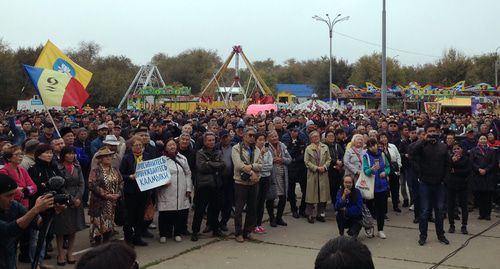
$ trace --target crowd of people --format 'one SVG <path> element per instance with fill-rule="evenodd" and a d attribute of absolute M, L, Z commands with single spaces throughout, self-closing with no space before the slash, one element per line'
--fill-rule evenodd
<path fill-rule="evenodd" d="M 417 243 L 424 245 L 427 239 L 428 222 L 435 222 L 437 239 L 446 245 L 444 219 L 448 219 L 448 233 L 455 233 L 455 220 L 461 220 L 460 233 L 467 234 L 468 212 L 477 206 L 480 220 L 490 221 L 494 202 L 498 204 L 500 128 L 500 120 L 494 115 L 475 116 L 446 113 L 439 114 L 394 112 L 387 115 L 374 111 L 347 110 L 341 111 L 292 112 L 288 110 L 268 111 L 252 116 L 238 110 L 154 111 L 112 111 L 98 109 L 90 111 L 52 111 L 53 121 L 44 112 L 0 112 L 0 138 L 1 174 L 9 177 L 16 183 L 16 188 L 0 186 L 0 198 L 14 200 L 25 212 L 37 208 L 52 187 L 51 180 L 55 177 L 63 177 L 62 193 L 70 194 L 71 200 L 63 210 L 57 210 L 39 256 L 35 257 L 38 238 L 42 236 L 36 227 L 19 225 L 19 238 L 0 242 L 0 250 L 10 255 L 9 266 L 15 265 L 15 261 L 31 263 L 37 257 L 42 268 L 52 268 L 45 261 L 55 249 L 57 265 L 77 263 L 73 255 L 75 234 L 88 228 L 90 245 L 97 246 L 109 242 L 122 225 L 126 243 L 132 246 L 147 246 L 156 216 L 160 243 L 166 243 L 170 238 L 179 243 L 185 236 L 196 242 L 203 232 L 218 237 L 234 232 L 236 242 L 244 242 L 256 235 L 268 232 L 263 225 L 265 210 L 269 218 L 269 229 L 288 226 L 284 211 L 288 201 L 292 218 L 302 218 L 309 223 L 324 222 L 328 205 L 334 206 L 339 235 L 347 234 L 356 240 L 364 226 L 367 237 L 387 238 L 383 225 L 387 217 L 389 198 L 395 213 L 405 208 L 414 211 L 413 222 L 419 225 L 420 235 Z M 135 174 L 137 163 L 165 156 L 171 177 L 167 185 L 143 192 L 138 187 Z M 374 178 L 373 198 L 367 200 L 355 186 L 360 177 Z M 2 205 L 0 212 L 0 234 L 13 218 L 7 212 L 10 205 Z M 377 233 L 363 225 L 363 219 L 368 214 L 375 220 Z M 228 223 L 234 218 L 234 230 L 229 232 Z M 84 208 L 88 208 L 89 223 L 85 222 Z M 202 230 L 204 215 L 207 223 Z M 190 209 L 194 212 L 190 221 Z"/>

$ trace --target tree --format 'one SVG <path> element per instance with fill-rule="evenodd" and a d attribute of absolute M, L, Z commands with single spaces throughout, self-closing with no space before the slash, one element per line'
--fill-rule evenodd
<path fill-rule="evenodd" d="M 135 75 L 139 70 L 138 66 L 134 65 L 130 59 L 124 56 L 109 56 L 102 58 L 100 57 L 96 58 L 94 65 L 91 67 L 94 73 L 92 79 L 87 88 L 90 95 L 88 103 L 95 106 L 100 105 L 113 106 L 117 106 L 128 88 L 130 84 L 133 80 Z"/>
<path fill-rule="evenodd" d="M 359 86 L 364 86 L 365 82 L 372 82 L 377 86 L 381 86 L 381 61 L 382 57 L 380 53 L 373 53 L 372 55 L 366 56 L 362 56 L 353 66 L 352 73 L 349 79 L 350 83 Z M 405 80 L 405 73 L 400 66 L 398 62 L 392 58 L 386 58 L 387 70 L 387 84 L 389 88 L 391 85 L 400 83 Z"/>
<path fill-rule="evenodd" d="M 184 85 L 192 88 L 192 93 L 195 94 L 199 93 L 203 86 L 202 82 L 208 81 L 222 64 L 220 58 L 215 51 L 211 51 L 202 49 L 190 49 L 174 57 L 170 57 L 164 54 L 156 54 L 150 61 L 158 67 L 163 78 L 166 83 L 171 83 L 175 81 L 182 83 Z"/>
<path fill-rule="evenodd" d="M 99 54 L 101 50 L 101 46 L 93 41 L 80 41 L 77 50 L 69 50 L 67 53 L 68 57 L 72 59 L 76 63 L 84 68 L 88 69 L 92 67 L 99 58 Z"/>
<path fill-rule="evenodd" d="M 441 59 L 437 63 L 436 68 L 437 82 L 444 86 L 450 86 L 459 81 L 466 79 L 468 70 L 472 67 L 472 61 L 463 54 L 456 50 L 452 48 L 447 51 L 445 51 Z"/>
<path fill-rule="evenodd" d="M 475 84 L 483 82 L 491 85 L 495 85 L 495 62 L 497 58 L 495 53 L 485 54 L 472 57 L 472 64 L 469 70 L 466 75 L 466 80 L 468 84 Z"/>

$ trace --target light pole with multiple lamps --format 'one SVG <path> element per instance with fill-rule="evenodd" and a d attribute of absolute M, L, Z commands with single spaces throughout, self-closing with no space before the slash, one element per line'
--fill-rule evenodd
<path fill-rule="evenodd" d="M 329 93 L 329 105 L 332 106 L 332 53 L 332 38 L 333 26 L 337 23 L 341 21 L 349 20 L 349 16 L 343 17 L 344 18 L 339 18 L 342 14 L 338 14 L 332 21 L 330 18 L 328 14 L 326 14 L 326 19 L 316 15 L 312 17 L 314 19 L 318 21 L 322 21 L 326 23 L 328 25 L 329 31 L 330 50 L 329 51 L 329 87 L 328 85 Z M 338 101 L 338 97 L 336 98 L 337 106 L 339 105 Z"/>

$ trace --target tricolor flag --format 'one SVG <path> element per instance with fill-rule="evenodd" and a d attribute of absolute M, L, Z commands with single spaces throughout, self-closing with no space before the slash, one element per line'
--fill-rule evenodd
<path fill-rule="evenodd" d="M 52 70 L 39 68 L 27 65 L 23 65 L 25 70 L 30 78 L 42 101 L 47 106 L 55 106 L 66 107 L 71 106 L 82 107 L 89 95 L 80 82 L 73 77 L 67 74 Z"/>
<path fill-rule="evenodd" d="M 76 64 L 49 40 L 48 40 L 35 64 L 36 67 L 48 69 L 58 71 L 69 75 L 75 78 L 86 88 L 92 77 L 92 73 Z"/>

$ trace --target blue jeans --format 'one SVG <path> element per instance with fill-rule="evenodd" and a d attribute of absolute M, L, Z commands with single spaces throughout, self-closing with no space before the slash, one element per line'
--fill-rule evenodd
<path fill-rule="evenodd" d="M 429 217 L 431 209 L 433 206 L 436 215 L 435 220 L 435 227 L 438 238 L 444 236 L 443 222 L 444 216 L 444 212 L 445 194 L 446 190 L 444 184 L 429 184 L 420 182 L 419 191 L 420 197 L 420 215 L 419 222 L 420 238 L 427 238 L 428 222 Z"/>

